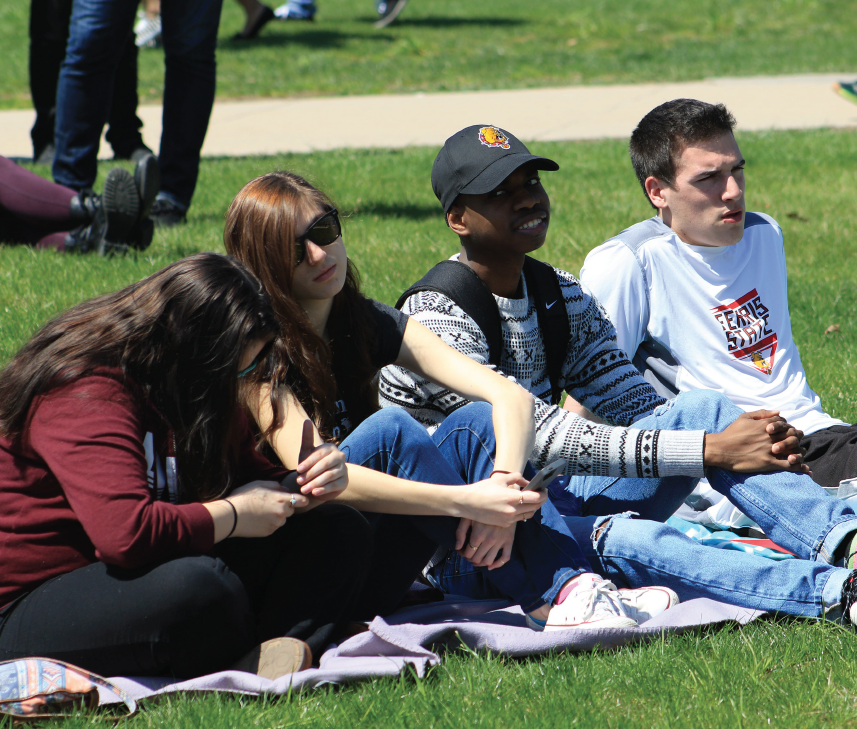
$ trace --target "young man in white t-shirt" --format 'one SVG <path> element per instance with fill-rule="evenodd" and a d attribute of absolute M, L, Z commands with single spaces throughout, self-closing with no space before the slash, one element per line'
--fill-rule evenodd
<path fill-rule="evenodd" d="M 702 389 L 720 391 L 743 410 L 774 409 L 810 437 L 804 438 L 805 458 L 817 482 L 829 488 L 857 475 L 857 429 L 827 415 L 809 386 L 791 330 L 787 294 L 787 273 L 781 229 L 769 215 L 745 211 L 744 159 L 733 135 L 735 120 L 725 106 L 679 98 L 653 109 L 641 121 L 631 136 L 630 153 L 633 167 L 656 216 L 629 228 L 588 253 L 580 277 L 605 307 L 616 329 L 618 344 L 659 393 L 668 398 L 679 392 Z"/>

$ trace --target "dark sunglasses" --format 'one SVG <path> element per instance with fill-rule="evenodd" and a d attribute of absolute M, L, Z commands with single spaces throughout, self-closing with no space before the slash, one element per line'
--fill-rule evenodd
<path fill-rule="evenodd" d="M 305 241 L 309 240 L 321 247 L 329 245 L 341 236 L 341 226 L 337 209 L 333 208 L 322 215 L 309 225 L 305 233 L 296 237 L 295 265 L 299 265 L 305 257 L 306 251 Z"/>
<path fill-rule="evenodd" d="M 270 340 L 264 345 L 249 366 L 240 371 L 237 376 L 238 378 L 242 378 L 256 368 L 260 362 L 264 361 L 270 352 L 273 345 L 273 340 Z"/>

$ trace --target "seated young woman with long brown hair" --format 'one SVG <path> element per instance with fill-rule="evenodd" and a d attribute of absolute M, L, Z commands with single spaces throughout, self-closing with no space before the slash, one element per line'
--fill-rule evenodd
<path fill-rule="evenodd" d="M 521 490 L 534 435 L 532 398 L 521 387 L 448 347 L 427 328 L 398 311 L 360 295 L 356 270 L 345 254 L 338 214 L 328 198 L 299 175 L 278 171 L 253 180 L 242 189 L 228 210 L 224 237 L 227 251 L 246 264 L 264 282 L 282 329 L 247 401 L 267 442 L 281 463 L 302 473 L 302 492 L 313 497 L 335 497 L 366 512 L 374 531 L 374 554 L 355 616 L 363 619 L 391 611 L 438 548 L 456 548 L 479 568 L 486 568 L 499 593 L 517 601 L 529 615 L 532 628 L 546 618 L 550 628 L 636 625 L 618 605 L 618 594 L 574 610 L 566 598 L 580 575 L 592 571 L 555 509 L 542 493 Z M 480 400 L 456 411 L 431 435 L 403 410 L 391 408 L 378 412 L 376 375 L 384 365 L 398 363 L 449 389 L 448 398 Z M 337 442 L 348 461 L 348 489 L 340 494 L 335 483 L 317 486 L 303 481 L 309 478 L 322 485 L 322 478 L 299 463 L 298 441 L 304 427 L 311 428 L 315 443 Z"/>
<path fill-rule="evenodd" d="M 24 345 L 0 376 L 0 660 L 36 655 L 62 659 L 103 674 L 193 676 L 234 667 L 255 671 L 266 659 L 288 659 L 279 667 L 286 671 L 308 666 L 309 653 L 301 643 L 279 640 L 265 656 L 254 645 L 283 635 L 305 640 L 316 654 L 339 636 L 363 579 L 370 537 L 365 519 L 351 507 L 330 504 L 296 516 L 309 503 L 305 495 L 288 493 L 278 484 L 288 472 L 260 456 L 238 404 L 240 378 L 251 372 L 280 327 L 258 280 L 234 259 L 211 253 L 186 258 L 125 289 L 80 304 L 51 320 Z M 319 469 L 323 478 L 342 476 L 344 458 L 325 453 L 328 465 Z"/>

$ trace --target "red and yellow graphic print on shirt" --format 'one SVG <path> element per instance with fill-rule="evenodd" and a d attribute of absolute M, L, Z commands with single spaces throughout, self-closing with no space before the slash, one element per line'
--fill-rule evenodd
<path fill-rule="evenodd" d="M 711 311 L 723 330 L 729 354 L 737 359 L 747 362 L 766 375 L 771 375 L 773 369 L 777 347 L 777 334 L 769 328 L 770 313 L 755 288 L 748 293 L 733 302 L 714 307 Z"/>

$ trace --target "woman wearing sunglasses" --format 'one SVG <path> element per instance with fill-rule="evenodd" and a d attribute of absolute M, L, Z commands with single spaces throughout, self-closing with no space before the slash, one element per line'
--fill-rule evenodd
<path fill-rule="evenodd" d="M 302 492 L 313 501 L 335 497 L 366 512 L 374 531 L 374 554 L 355 618 L 366 619 L 391 612 L 438 548 L 454 548 L 488 573 L 499 593 L 513 598 L 534 618 L 558 628 L 582 622 L 595 626 L 636 624 L 620 610 L 604 609 L 601 602 L 583 616 L 563 613 L 568 586 L 591 569 L 543 492 L 519 490 L 528 482 L 521 476 L 534 439 L 532 399 L 521 387 L 453 350 L 421 324 L 360 294 L 356 270 L 345 254 L 338 214 L 326 196 L 295 173 L 275 172 L 253 180 L 238 193 L 227 214 L 225 240 L 227 251 L 246 264 L 264 283 L 282 329 L 254 382 L 264 382 L 255 391 L 249 387 L 247 402 L 273 455 L 289 468 L 297 468 Z M 449 397 L 481 401 L 459 409 L 431 436 L 408 413 L 393 407 L 378 412 L 376 376 L 381 367 L 394 362 L 450 389 Z M 327 484 L 317 470 L 337 451 L 331 443 L 338 443 L 348 462 L 348 488 L 343 493 L 332 469 Z M 297 448 L 304 427 L 318 446 L 310 459 Z"/>
<path fill-rule="evenodd" d="M 259 670 L 268 677 L 309 666 L 310 654 L 301 639 L 317 654 L 338 637 L 362 582 L 370 533 L 364 517 L 348 506 L 331 504 L 297 516 L 308 504 L 306 496 L 285 492 L 279 483 L 288 473 L 257 453 L 253 436 L 238 406 L 238 389 L 280 327 L 258 280 L 234 259 L 208 252 L 182 260 L 125 289 L 80 304 L 51 320 L 28 341 L 0 375 L 0 660 L 36 655 L 61 659 L 105 675 L 168 675 L 190 677 L 225 669 Z"/>

